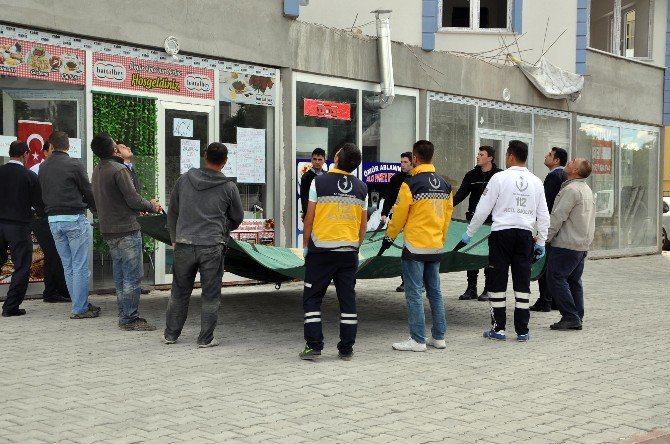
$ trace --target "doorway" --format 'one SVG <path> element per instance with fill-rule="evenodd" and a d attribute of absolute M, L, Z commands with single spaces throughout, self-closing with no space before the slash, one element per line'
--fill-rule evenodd
<path fill-rule="evenodd" d="M 494 161 L 499 168 L 505 169 L 505 154 L 510 141 L 517 140 L 524 142 L 528 145 L 528 157 L 526 165 L 531 172 L 533 171 L 533 140 L 532 135 L 528 134 L 507 132 L 503 131 L 498 131 L 478 130 L 478 147 L 483 146 L 492 146 L 496 152 Z"/>

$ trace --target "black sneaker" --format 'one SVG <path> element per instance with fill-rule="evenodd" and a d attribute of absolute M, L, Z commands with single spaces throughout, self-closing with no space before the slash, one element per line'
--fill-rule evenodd
<path fill-rule="evenodd" d="M 551 311 L 551 307 L 549 306 L 544 302 L 538 299 L 533 305 L 528 308 L 532 311 L 539 312 L 549 312 Z"/>
<path fill-rule="evenodd" d="M 352 360 L 354 352 L 352 351 L 346 353 L 344 352 L 339 351 L 338 354 L 339 359 L 343 360 L 344 361 L 348 361 Z"/>
<path fill-rule="evenodd" d="M 301 352 L 299 354 L 300 359 L 305 360 L 315 360 L 320 358 L 321 356 L 321 351 L 319 350 L 314 350 L 309 347 L 310 346 L 306 346 L 304 350 Z"/>
<path fill-rule="evenodd" d="M 477 297 L 477 292 L 476 288 L 468 287 L 464 293 L 457 299 L 462 300 L 476 300 L 478 296 Z"/>
<path fill-rule="evenodd" d="M 119 325 L 119 329 L 126 331 L 152 331 L 157 330 L 155 326 L 147 322 L 146 319 L 141 318 L 137 318 L 129 323 Z"/>
<path fill-rule="evenodd" d="M 404 284 L 399 285 L 396 289 L 396 292 L 403 292 L 405 291 L 404 286 Z"/>
<path fill-rule="evenodd" d="M 80 319 L 93 318 L 97 318 L 99 315 L 99 310 L 92 310 L 90 309 L 86 311 L 86 312 L 78 314 L 72 314 L 69 319 Z"/>
<path fill-rule="evenodd" d="M 489 301 L 489 295 L 488 291 L 484 290 L 479 296 L 477 299 L 479 301 Z"/>
<path fill-rule="evenodd" d="M 577 321 L 570 321 L 560 320 L 560 321 L 554 324 L 550 325 L 550 329 L 553 330 L 582 330 L 582 323 Z"/>
<path fill-rule="evenodd" d="M 2 311 L 2 317 L 9 317 L 22 316 L 26 314 L 26 310 L 24 309 L 17 308 L 17 309 L 10 311 Z"/>
<path fill-rule="evenodd" d="M 88 303 L 88 310 L 91 311 L 95 311 L 99 313 L 101 310 L 101 308 L 90 303 Z"/>

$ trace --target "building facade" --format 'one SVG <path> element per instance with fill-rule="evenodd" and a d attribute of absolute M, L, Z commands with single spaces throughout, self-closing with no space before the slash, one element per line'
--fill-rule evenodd
<path fill-rule="evenodd" d="M 509 139 L 525 140 L 531 148 L 529 168 L 540 177 L 545 177 L 544 156 L 553 145 L 566 148 L 572 156 L 589 157 L 596 167 L 590 183 L 597 197 L 597 233 L 593 254 L 601 257 L 659 252 L 661 175 L 664 114 L 665 53 L 668 11 L 667 0 L 636 1 L 622 9 L 621 1 L 562 1 L 560 15 L 550 0 L 453 1 L 343 0 L 336 5 L 322 0 L 185 1 L 160 5 L 119 0 L 105 3 L 67 0 L 57 2 L 5 2 L 0 30 L 1 150 L 14 138 L 57 129 L 69 132 L 74 152 L 92 172 L 94 160 L 87 147 L 94 132 L 105 130 L 133 147 L 145 194 L 168 202 L 171 186 L 182 171 L 200 163 L 200 153 L 209 142 L 221 140 L 231 145 L 231 162 L 226 173 L 237 178 L 248 220 L 235 237 L 254 242 L 296 247 L 303 231 L 299 215 L 298 185 L 312 149 L 322 147 L 331 159 L 335 148 L 345 141 L 362 147 L 364 164 L 357 173 L 369 183 L 372 206 L 378 203 L 401 152 L 409 150 L 417 138 L 429 138 L 437 145 L 436 167 L 457 188 L 465 172 L 473 166 L 478 146 L 486 144 L 504 150 Z M 509 60 L 535 62 L 542 57 L 562 69 L 586 76 L 580 101 L 548 99 Z M 381 8 L 390 9 L 395 100 L 385 110 L 371 105 L 381 88 L 374 15 L 370 11 Z M 171 282 L 171 251 L 147 242 L 147 280 L 159 284 Z M 112 271 L 102 242 L 94 243 L 94 285 L 105 286 Z M 601 3 L 613 3 L 612 11 L 598 9 Z M 175 57 L 165 52 L 180 47 Z"/>

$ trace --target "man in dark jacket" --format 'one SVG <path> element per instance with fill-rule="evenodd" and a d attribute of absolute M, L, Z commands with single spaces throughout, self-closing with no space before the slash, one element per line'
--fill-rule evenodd
<path fill-rule="evenodd" d="M 127 169 L 129 171 L 132 182 L 135 189 L 138 194 L 141 194 L 141 187 L 135 166 L 131 161 L 134 156 L 134 154 L 131 148 L 123 142 L 119 141 L 116 141 L 116 147 L 114 156 L 119 157 L 123 160 L 123 164 Z"/>
<path fill-rule="evenodd" d="M 493 163 L 495 156 L 495 149 L 490 146 L 480 146 L 476 161 L 476 167 L 465 174 L 461 185 L 456 193 L 454 197 L 454 206 L 458 205 L 469 195 L 468 209 L 466 213 L 466 218 L 469 223 L 471 221 L 482 194 L 492 176 L 502 170 Z M 471 270 L 467 271 L 467 290 L 458 298 L 461 300 L 472 300 L 477 299 L 481 301 L 489 300 L 486 286 L 487 268 L 484 269 L 485 281 L 484 291 L 478 297 L 477 290 L 478 270 Z M 489 216 L 484 223 L 491 224 L 493 219 Z"/>
<path fill-rule="evenodd" d="M 311 158 L 312 168 L 305 173 L 302 177 L 300 183 L 301 216 L 303 221 L 307 211 L 309 190 L 312 182 L 314 178 L 323 174 L 323 167 L 325 160 L 326 152 L 321 148 L 317 148 L 313 150 Z"/>
<path fill-rule="evenodd" d="M 128 169 L 124 166 L 122 157 L 115 157 L 116 144 L 109 134 L 101 133 L 95 135 L 91 143 L 91 148 L 94 154 L 99 157 L 100 161 L 93 171 L 92 180 L 93 193 L 97 204 L 97 214 L 99 222 L 99 228 L 103 238 L 110 248 L 119 315 L 119 328 L 128 331 L 152 331 L 157 328 L 140 317 L 138 312 L 141 292 L 140 286 L 143 273 L 142 260 L 142 237 L 139 224 L 136 219 L 138 212 L 160 212 L 161 208 L 157 199 L 148 202 L 138 194 L 133 185 Z"/>
<path fill-rule="evenodd" d="M 199 348 L 211 347 L 218 345 L 213 335 L 218 318 L 226 245 L 230 237 L 230 232 L 241 224 L 244 214 L 241 199 L 236 184 L 221 172 L 227 161 L 228 148 L 223 143 L 211 143 L 205 151 L 205 168 L 192 168 L 178 179 L 171 193 L 167 224 L 174 250 L 173 281 L 166 316 L 166 327 L 163 338 L 163 343 L 170 344 L 176 342 L 181 333 L 187 317 L 188 306 L 196 274 L 199 270 L 202 290 L 201 329 L 197 342 Z"/>
<path fill-rule="evenodd" d="M 544 164 L 550 170 L 544 181 L 544 187 L 548 210 L 551 213 L 557 196 L 561 189 L 563 183 L 568 179 L 564 169 L 567 163 L 568 154 L 564 149 L 557 147 L 553 147 L 547 155 L 545 155 Z M 538 283 L 539 291 L 540 295 L 536 302 L 529 309 L 533 311 L 549 312 L 555 305 L 552 301 L 552 296 L 547 283 L 546 273 L 539 278 Z M 548 262 L 551 248 L 548 243 L 546 250 L 547 260 Z"/>
<path fill-rule="evenodd" d="M 33 217 L 32 206 L 39 212 L 44 211 L 37 176 L 24 166 L 30 155 L 28 145 L 22 141 L 15 141 L 10 144 L 9 153 L 10 159 L 8 163 L 0 167 L 0 181 L 3 187 L 3 196 L 0 200 L 0 268 L 8 261 L 7 250 L 9 249 L 14 268 L 9 289 L 2 310 L 2 317 L 20 316 L 27 314 L 24 309 L 19 308 L 24 299 L 28 287 L 31 267 L 33 246 L 30 233 L 30 223 Z"/>
<path fill-rule="evenodd" d="M 54 131 L 48 140 L 54 149 L 53 154 L 40 165 L 39 180 L 48 221 L 63 267 L 67 286 L 72 302 L 72 311 L 71 320 L 98 317 L 100 309 L 88 302 L 89 288 L 89 252 L 92 240 L 92 228 L 86 216 L 86 209 L 95 210 L 95 203 L 90 183 L 84 165 L 79 160 L 71 158 L 68 153 L 70 147 L 68 135 L 61 131 Z"/>

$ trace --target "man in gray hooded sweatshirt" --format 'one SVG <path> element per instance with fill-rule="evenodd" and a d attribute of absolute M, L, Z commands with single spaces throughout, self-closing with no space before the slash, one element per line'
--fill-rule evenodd
<path fill-rule="evenodd" d="M 167 344 L 177 342 L 187 317 L 188 307 L 196 275 L 199 271 L 202 290 L 201 331 L 197 340 L 198 347 L 203 348 L 219 345 L 213 335 L 218 318 L 226 245 L 230 237 L 230 232 L 240 226 L 244 215 L 241 199 L 236 184 L 221 172 L 227 161 L 228 149 L 224 144 L 216 142 L 209 145 L 205 153 L 205 168 L 193 168 L 179 178 L 172 191 L 169 203 L 167 225 L 174 251 L 173 281 L 166 316 L 166 327 L 162 341 Z"/>

